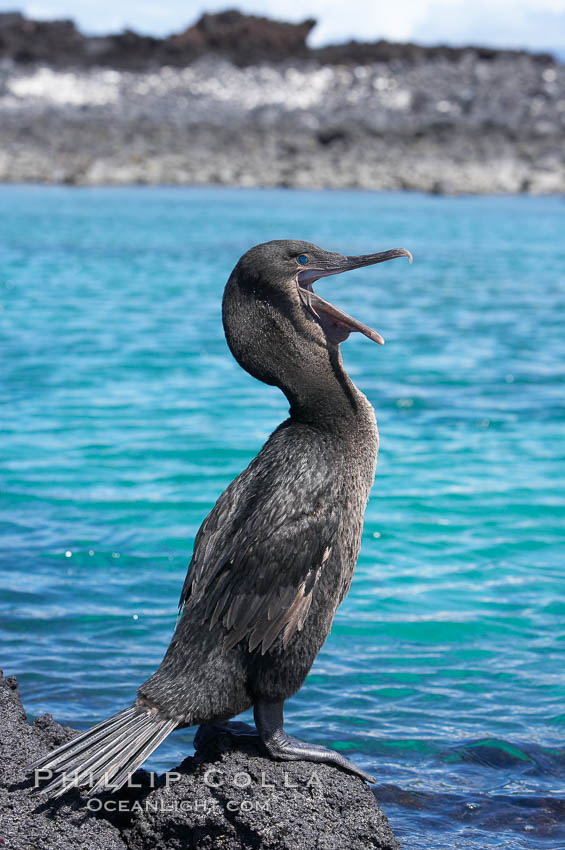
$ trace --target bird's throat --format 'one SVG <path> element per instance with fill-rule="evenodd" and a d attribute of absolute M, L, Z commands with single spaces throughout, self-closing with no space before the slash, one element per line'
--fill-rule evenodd
<path fill-rule="evenodd" d="M 331 430 L 340 430 L 350 427 L 350 423 L 359 415 L 360 401 L 363 397 L 351 380 L 344 368 L 338 346 L 329 346 L 314 363 L 310 363 L 309 367 L 294 373 L 292 385 L 282 388 L 290 403 L 290 419 Z"/>

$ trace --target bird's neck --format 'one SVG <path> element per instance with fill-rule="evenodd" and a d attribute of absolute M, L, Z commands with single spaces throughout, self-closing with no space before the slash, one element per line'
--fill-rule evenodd
<path fill-rule="evenodd" d="M 294 374 L 293 379 L 282 388 L 290 403 L 290 417 L 292 421 L 303 423 L 335 431 L 351 428 L 352 423 L 365 413 L 365 399 L 353 383 L 344 368 L 338 346 L 331 346 L 321 356 Z"/>

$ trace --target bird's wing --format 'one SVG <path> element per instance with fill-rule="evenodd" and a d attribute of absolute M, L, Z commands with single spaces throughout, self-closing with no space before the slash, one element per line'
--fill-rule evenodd
<path fill-rule="evenodd" d="M 262 655 L 269 650 L 280 633 L 285 647 L 295 632 L 302 629 L 311 605 L 313 592 L 328 560 L 335 540 L 339 521 L 338 498 L 327 499 L 328 474 L 327 465 L 319 454 L 299 464 L 284 461 L 274 465 L 260 462 L 261 455 L 269 450 L 268 442 L 260 454 L 241 475 L 230 484 L 203 523 L 196 537 L 193 556 L 181 594 L 180 606 L 210 629 L 220 620 L 227 631 L 222 648 L 226 651 L 247 638 L 250 652 L 260 646 Z M 261 470 L 266 470 L 262 480 Z"/>

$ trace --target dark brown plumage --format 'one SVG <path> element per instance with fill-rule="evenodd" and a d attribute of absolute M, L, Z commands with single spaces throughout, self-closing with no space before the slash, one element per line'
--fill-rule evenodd
<path fill-rule="evenodd" d="M 364 395 L 353 385 L 342 364 L 338 345 L 354 330 L 382 343 L 380 336 L 319 297 L 310 286 L 320 277 L 410 254 L 400 250 L 354 258 L 326 252 L 312 244 L 298 241 L 275 241 L 254 247 L 239 260 L 226 285 L 223 304 L 224 329 L 230 349 L 241 366 L 259 380 L 280 387 L 290 402 L 289 418 L 275 430 L 254 460 L 223 492 L 199 530 L 180 600 L 181 614 L 173 638 L 157 671 L 140 688 L 134 705 L 34 765 L 54 770 L 55 777 L 46 790 L 60 793 L 72 784 L 88 784 L 93 789 L 121 784 L 173 728 L 226 720 L 253 706 L 257 730 L 268 752 L 275 758 L 330 761 L 371 781 L 370 777 L 338 753 L 288 738 L 282 727 L 283 702 L 300 687 L 330 629 L 335 611 L 348 589 L 359 550 L 364 510 L 374 475 L 378 441 L 374 412 Z M 68 774 L 78 768 L 76 781 Z"/>

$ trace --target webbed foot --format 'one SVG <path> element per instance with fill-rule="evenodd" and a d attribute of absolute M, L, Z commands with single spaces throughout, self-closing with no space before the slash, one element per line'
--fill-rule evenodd
<path fill-rule="evenodd" d="M 275 759 L 296 761 L 300 760 L 329 763 L 359 777 L 369 784 L 374 784 L 376 780 L 342 755 L 337 752 L 318 745 L 306 743 L 288 735 L 283 728 L 283 704 L 258 701 L 255 705 L 254 712 L 256 726 L 264 746 L 270 756 Z"/>

